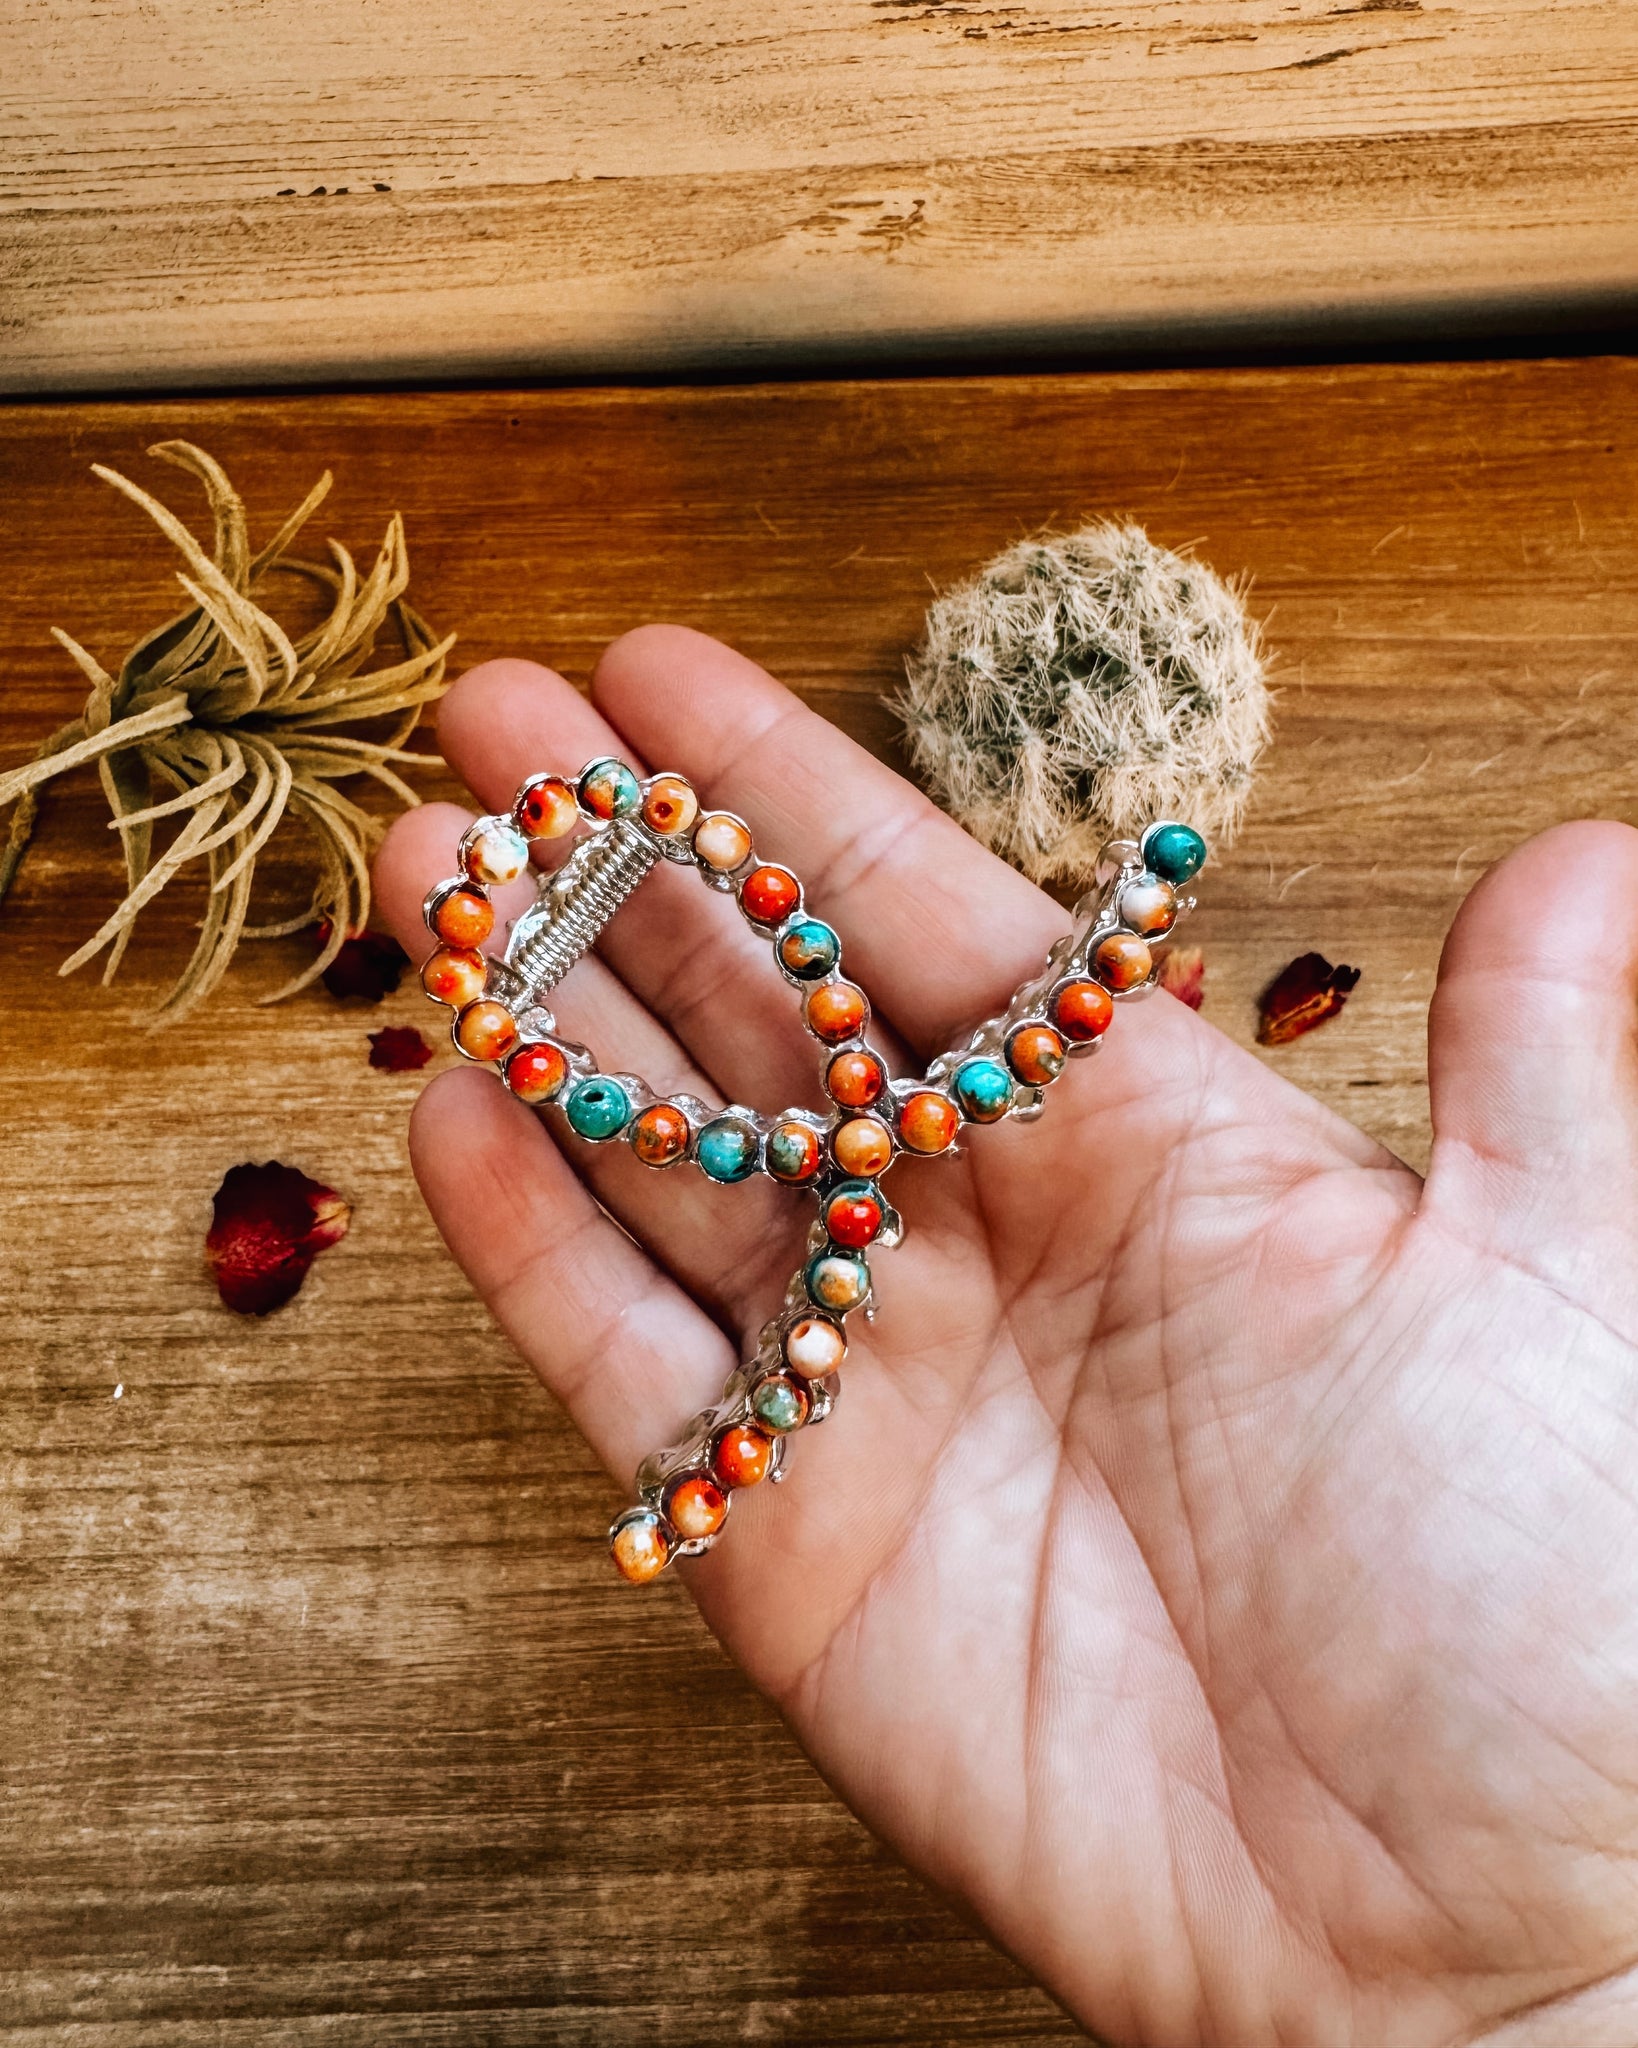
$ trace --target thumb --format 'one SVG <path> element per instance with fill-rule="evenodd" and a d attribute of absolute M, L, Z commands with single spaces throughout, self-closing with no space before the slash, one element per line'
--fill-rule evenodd
<path fill-rule="evenodd" d="M 1526 843 L 1481 879 L 1462 907 L 1447 939 L 1429 1019 L 1429 1067 L 1434 1145 L 1424 1204 L 1457 1230 L 1529 1265 L 1570 1257 L 1580 1269 L 1592 1247 L 1613 1228 L 1627 1238 L 1638 1207 L 1638 832 L 1622 823 L 1588 823 L 1560 826 Z"/>

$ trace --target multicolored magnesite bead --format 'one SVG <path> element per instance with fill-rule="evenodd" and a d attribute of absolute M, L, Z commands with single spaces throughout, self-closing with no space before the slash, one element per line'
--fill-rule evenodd
<path fill-rule="evenodd" d="M 710 1457 L 712 1471 L 719 1485 L 730 1490 L 757 1485 L 767 1476 L 773 1461 L 773 1441 L 766 1432 L 752 1425 L 740 1423 L 727 1426 L 719 1431 L 713 1442 Z"/>
<path fill-rule="evenodd" d="M 1107 991 L 1094 980 L 1076 979 L 1058 984 L 1048 999 L 1049 1014 L 1065 1038 L 1076 1043 L 1086 1043 L 1097 1039 L 1106 1031 L 1113 1017 L 1113 1004 Z"/>
<path fill-rule="evenodd" d="M 740 887 L 740 903 L 746 915 L 759 925 L 770 926 L 781 924 L 796 910 L 801 900 L 801 889 L 795 877 L 782 867 L 764 865 L 753 868 Z"/>
<path fill-rule="evenodd" d="M 845 1314 L 861 1305 L 868 1296 L 870 1285 L 869 1267 L 864 1258 L 855 1252 L 827 1248 L 809 1259 L 804 1269 L 804 1284 L 810 1297 L 818 1307 L 836 1314 Z"/>
<path fill-rule="evenodd" d="M 432 933 L 447 946 L 465 950 L 480 948 L 493 932 L 495 919 L 493 907 L 485 894 L 475 887 L 457 885 L 445 891 L 436 901 L 427 916 Z"/>
<path fill-rule="evenodd" d="M 432 953 L 424 964 L 421 979 L 426 992 L 435 1000 L 450 1007 L 462 1008 L 481 997 L 487 984 L 487 962 L 481 953 L 472 949 L 442 947 Z"/>
<path fill-rule="evenodd" d="M 712 812 L 702 816 L 694 829 L 692 843 L 695 854 L 707 869 L 719 874 L 731 874 L 750 857 L 753 846 L 750 831 L 741 820 L 728 812 Z"/>
<path fill-rule="evenodd" d="M 844 1108 L 865 1109 L 874 1104 L 885 1092 L 888 1078 L 885 1067 L 878 1057 L 867 1049 L 840 1051 L 832 1057 L 826 1068 L 825 1087 L 834 1101 Z"/>
<path fill-rule="evenodd" d="M 1204 864 L 1208 850 L 1201 835 L 1188 826 L 1173 822 L 1159 822 L 1149 827 L 1142 837 L 1140 852 L 1146 867 L 1162 880 L 1180 886 L 1193 878 Z"/>
<path fill-rule="evenodd" d="M 1066 1059 L 1066 1046 L 1058 1031 L 1045 1024 L 1026 1023 L 1017 1027 L 1008 1035 L 1005 1046 L 1007 1063 L 1018 1080 L 1028 1086 L 1039 1087 L 1047 1085 L 1061 1073 Z"/>
<path fill-rule="evenodd" d="M 636 1117 L 629 1127 L 629 1141 L 638 1158 L 646 1165 L 657 1168 L 667 1166 L 684 1157 L 688 1150 L 692 1130 L 686 1114 L 673 1104 L 662 1102 L 651 1106 Z"/>
<path fill-rule="evenodd" d="M 1111 992 L 1120 993 L 1137 988 L 1147 981 L 1153 969 L 1153 959 L 1146 941 L 1135 933 L 1113 932 L 1103 939 L 1093 951 L 1090 964 L 1095 975 Z"/>
<path fill-rule="evenodd" d="M 502 1061 L 518 1042 L 518 1028 L 512 1013 L 504 1004 L 492 999 L 480 999 L 459 1011 L 454 1024 L 454 1038 L 459 1049 L 472 1059 L 483 1062 Z"/>
<path fill-rule="evenodd" d="M 821 920 L 804 916 L 789 926 L 780 937 L 776 949 L 779 962 L 786 973 L 799 980 L 817 980 L 830 973 L 840 959 L 840 942 L 835 932 Z"/>
<path fill-rule="evenodd" d="M 840 1125 L 834 1133 L 831 1142 L 833 1155 L 844 1173 L 863 1178 L 873 1178 L 885 1169 L 892 1157 L 893 1143 L 891 1133 L 877 1117 L 857 1115 Z"/>
<path fill-rule="evenodd" d="M 581 809 L 592 818 L 608 821 L 631 816 L 640 810 L 643 798 L 642 788 L 636 776 L 626 764 L 611 757 L 592 762 L 582 773 L 577 786 L 577 797 Z"/>
<path fill-rule="evenodd" d="M 1005 1116 L 1012 1104 L 1015 1092 L 1015 1083 L 1012 1076 L 1000 1062 L 985 1056 L 964 1061 L 952 1078 L 951 1089 L 963 1114 L 968 1120 L 979 1123 L 994 1122 Z"/>
<path fill-rule="evenodd" d="M 564 1106 L 567 1120 L 578 1135 L 592 1141 L 606 1140 L 618 1135 L 630 1120 L 633 1108 L 625 1088 L 608 1076 L 594 1075 L 577 1082 L 566 1098 Z"/>
<path fill-rule="evenodd" d="M 696 1161 L 706 1175 L 717 1182 L 731 1184 L 744 1180 L 756 1170 L 758 1143 L 756 1129 L 749 1123 L 736 1117 L 724 1116 L 713 1120 L 700 1129 L 695 1148 Z"/>
<path fill-rule="evenodd" d="M 752 1387 L 749 1398 L 750 1410 L 762 1428 L 776 1435 L 785 1435 L 803 1426 L 811 1413 L 812 1399 L 804 1385 L 792 1375 L 780 1372 L 764 1377 Z"/>
<path fill-rule="evenodd" d="M 546 776 L 530 780 L 520 792 L 512 813 L 518 828 L 529 840 L 551 840 L 565 836 L 577 828 L 580 815 L 573 787 L 561 776 Z"/>
<path fill-rule="evenodd" d="M 663 773 L 650 781 L 643 799 L 641 811 L 642 820 L 656 835 L 665 838 L 679 837 L 690 830 L 698 817 L 699 806 L 697 797 L 691 785 L 682 777 Z"/>
<path fill-rule="evenodd" d="M 767 1170 L 772 1177 L 788 1184 L 799 1184 L 812 1180 L 822 1164 L 823 1150 L 820 1134 L 809 1125 L 794 1118 L 788 1118 L 773 1126 L 766 1139 L 765 1156 Z"/>
<path fill-rule="evenodd" d="M 711 1478 L 698 1472 L 680 1477 L 667 1488 L 663 1503 L 666 1518 L 679 1537 L 686 1541 L 697 1541 L 713 1537 L 721 1528 L 728 1514 L 728 1497 Z"/>
<path fill-rule="evenodd" d="M 1159 937 L 1170 931 L 1178 915 L 1177 897 L 1171 885 L 1152 874 L 1144 873 L 1125 884 L 1120 891 L 1116 905 L 1117 913 L 1126 927 L 1146 937 Z"/>
<path fill-rule="evenodd" d="M 610 1552 L 616 1568 L 631 1583 L 646 1583 L 657 1577 L 671 1558 L 673 1539 L 664 1519 L 656 1510 L 646 1507 L 635 1507 L 625 1511 L 614 1523 L 610 1536 Z"/>
<path fill-rule="evenodd" d="M 900 1139 L 908 1150 L 923 1155 L 935 1155 L 948 1149 L 958 1134 L 960 1118 L 955 1105 L 945 1094 L 930 1090 L 917 1090 L 905 1099 L 899 1111 L 898 1127 Z"/>
<path fill-rule="evenodd" d="M 827 1233 L 835 1244 L 861 1250 L 875 1240 L 883 1226 L 886 1214 L 885 1206 L 876 1185 L 871 1181 L 850 1180 L 839 1183 L 823 1198 L 822 1217 Z"/>
<path fill-rule="evenodd" d="M 803 1316 L 785 1331 L 782 1348 L 786 1363 L 798 1374 L 806 1380 L 823 1379 L 840 1368 L 846 1355 L 846 1340 L 839 1326 L 827 1318 L 816 1316 Z"/>
<path fill-rule="evenodd" d="M 473 882 L 493 886 L 503 886 L 517 880 L 529 865 L 528 843 L 524 836 L 508 819 L 487 816 L 475 822 L 461 839 L 458 856 L 462 869 Z"/>
<path fill-rule="evenodd" d="M 546 1042 L 525 1044 L 509 1058 L 504 1071 L 506 1083 L 513 1094 L 530 1106 L 539 1106 L 556 1099 L 568 1077 L 568 1063 L 560 1048 Z"/>
<path fill-rule="evenodd" d="M 822 984 L 809 992 L 804 1007 L 804 1021 L 812 1034 L 826 1044 L 839 1044 L 861 1036 L 868 1022 L 869 1008 L 862 991 L 851 983 L 841 980 Z"/>

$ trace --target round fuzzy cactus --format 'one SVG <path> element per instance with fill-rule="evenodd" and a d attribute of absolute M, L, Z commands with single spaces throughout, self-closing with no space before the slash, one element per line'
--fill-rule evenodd
<path fill-rule="evenodd" d="M 907 684 L 892 704 L 906 726 L 911 759 L 937 801 L 981 841 L 1035 880 L 1080 883 L 1089 878 L 1102 844 L 1159 817 L 1182 818 L 1222 845 L 1239 824 L 1270 715 L 1258 634 L 1238 591 L 1191 557 L 1159 548 L 1135 525 L 1096 523 L 1071 534 L 1021 542 L 933 602 L 922 646 L 906 660 Z"/>

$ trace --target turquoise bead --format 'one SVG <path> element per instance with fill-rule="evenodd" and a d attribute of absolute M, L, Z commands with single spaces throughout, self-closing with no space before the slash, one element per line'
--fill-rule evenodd
<path fill-rule="evenodd" d="M 778 943 L 778 957 L 788 973 L 800 980 L 819 980 L 836 966 L 840 956 L 840 943 L 835 932 L 824 922 L 811 918 L 800 918 L 785 929 Z"/>
<path fill-rule="evenodd" d="M 709 1178 L 722 1183 L 735 1183 L 755 1172 L 757 1161 L 757 1139 L 754 1130 L 736 1119 L 722 1118 L 708 1124 L 700 1131 L 696 1145 L 696 1158 L 701 1169 Z"/>
<path fill-rule="evenodd" d="M 817 1306 L 834 1314 L 845 1314 L 860 1305 L 869 1294 L 870 1276 L 867 1261 L 857 1253 L 833 1248 L 817 1254 L 806 1263 L 804 1281 L 808 1294 Z"/>
<path fill-rule="evenodd" d="M 628 817 L 639 810 L 642 800 L 642 790 L 637 778 L 626 764 L 614 758 L 605 758 L 591 764 L 582 772 L 577 793 L 582 807 L 593 817 L 605 820 Z"/>
<path fill-rule="evenodd" d="M 617 1135 L 629 1122 L 632 1112 L 630 1100 L 624 1088 L 617 1082 L 605 1076 L 594 1076 L 577 1083 L 564 1106 L 567 1120 L 578 1135 L 591 1140 L 603 1140 Z"/>
<path fill-rule="evenodd" d="M 1005 1115 L 1013 1099 L 1015 1084 L 1007 1069 L 997 1061 L 987 1058 L 976 1058 L 966 1062 L 957 1070 L 952 1083 L 952 1090 L 965 1116 L 971 1121 L 985 1123 L 997 1120 Z"/>
<path fill-rule="evenodd" d="M 788 1375 L 774 1375 L 760 1381 L 751 1391 L 750 1408 L 758 1422 L 767 1430 L 782 1435 L 801 1427 L 807 1419 L 811 1406 L 810 1398 L 803 1388 Z"/>
<path fill-rule="evenodd" d="M 1201 835 L 1188 826 L 1177 823 L 1163 823 L 1152 827 L 1144 835 L 1141 851 L 1147 867 L 1165 881 L 1177 886 L 1193 878 L 1203 866 L 1207 856 L 1207 847 Z"/>

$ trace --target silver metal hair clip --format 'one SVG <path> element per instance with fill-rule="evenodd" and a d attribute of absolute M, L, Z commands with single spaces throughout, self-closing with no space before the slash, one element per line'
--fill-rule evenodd
<path fill-rule="evenodd" d="M 642 1582 L 717 1541 L 737 1490 L 782 1475 L 788 1438 L 828 1415 L 838 1393 L 848 1315 L 874 1313 L 868 1250 L 899 1243 L 904 1225 L 881 1192 L 881 1177 L 899 1156 L 949 1153 L 964 1126 L 1035 1118 L 1066 1059 L 1095 1052 L 1119 1002 L 1148 992 L 1155 975 L 1152 947 L 1194 903 L 1178 892 L 1203 867 L 1207 847 L 1192 827 L 1166 820 L 1104 848 L 1092 891 L 1076 906 L 1073 926 L 1001 1012 L 931 1063 L 920 1079 L 894 1079 L 867 1036 L 871 1010 L 863 990 L 844 976 L 839 935 L 806 907 L 800 882 L 788 867 L 759 860 L 746 822 L 727 811 L 702 811 L 692 785 L 674 773 L 641 778 L 621 760 L 593 760 L 574 781 L 544 773 L 525 782 L 510 815 L 479 818 L 460 841 L 460 872 L 428 893 L 424 915 L 438 945 L 422 969 L 427 993 L 453 1010 L 452 1038 L 465 1057 L 498 1063 L 506 1086 L 527 1105 L 559 1109 L 571 1130 L 588 1143 L 624 1142 L 651 1169 L 691 1163 L 711 1180 L 730 1185 L 760 1174 L 815 1195 L 818 1211 L 783 1303 L 713 1407 L 695 1416 L 675 1444 L 648 1457 L 637 1474 L 637 1501 L 615 1520 L 609 1538 L 614 1563 L 629 1581 Z M 591 1051 L 560 1036 L 546 998 L 658 860 L 694 867 L 709 887 L 732 894 L 800 999 L 802 1024 L 821 1047 L 827 1112 L 796 1107 L 771 1116 L 737 1103 L 715 1108 L 690 1095 L 658 1093 L 636 1074 L 602 1073 Z M 540 877 L 535 904 L 514 922 L 502 959 L 482 952 L 495 926 L 490 889 L 516 881 L 530 868 L 530 844 L 581 834 L 564 864 Z"/>

